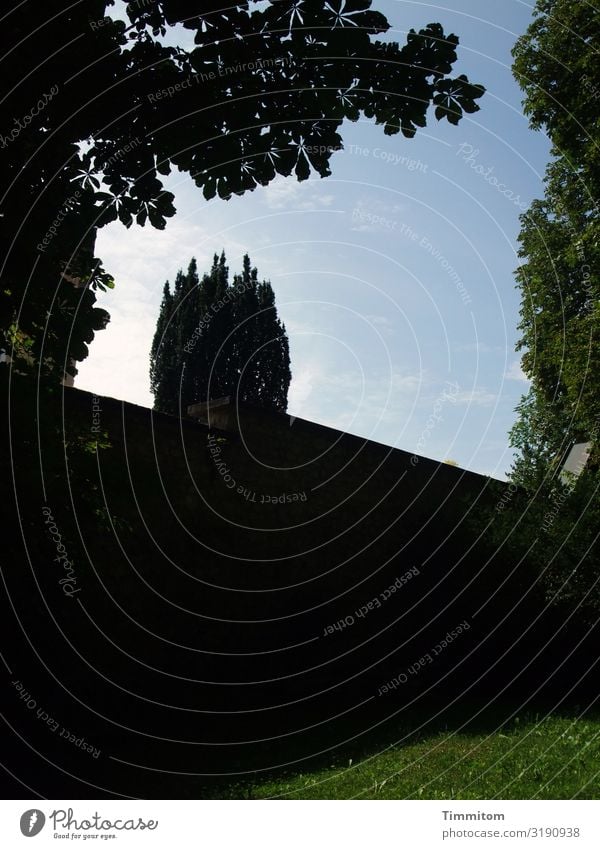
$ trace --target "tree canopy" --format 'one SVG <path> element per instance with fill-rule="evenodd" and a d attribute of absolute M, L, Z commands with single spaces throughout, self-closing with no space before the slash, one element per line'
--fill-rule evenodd
<path fill-rule="evenodd" d="M 555 440 L 580 441 L 588 438 L 600 420 L 600 396 L 598 384 L 600 312 L 600 218 L 598 209 L 600 162 L 600 68 L 590 42 L 600 33 L 600 13 L 585 2 L 567 2 L 563 0 L 539 0 L 534 22 L 515 47 L 515 73 L 525 93 L 525 108 L 534 127 L 544 127 L 552 143 L 552 159 L 546 171 L 544 199 L 535 201 L 523 218 L 519 239 L 521 263 L 516 276 L 522 294 L 519 348 L 523 350 L 523 369 L 532 382 L 532 394 L 539 396 L 537 421 L 541 421 L 540 405 L 552 411 L 551 419 L 561 418 L 562 425 L 555 433 Z M 554 444 L 555 453 L 561 444 Z"/>
<path fill-rule="evenodd" d="M 524 106 L 534 128 L 545 129 L 552 143 L 552 159 L 546 171 L 544 199 L 536 200 L 521 218 L 520 257 L 517 280 L 521 293 L 519 349 L 523 351 L 522 364 L 532 386 L 518 408 L 518 418 L 510 437 L 517 454 L 511 480 L 525 490 L 511 499 L 511 509 L 505 511 L 501 530 L 525 550 L 538 569 L 549 598 L 600 608 L 600 593 L 597 582 L 600 554 L 598 539 L 600 508 L 598 464 L 600 420 L 600 242 L 599 235 L 600 67 L 594 45 L 600 32 L 600 11 L 582 0 L 538 0 L 533 23 L 514 47 L 514 72 L 525 93 Z M 560 474 L 567 454 L 573 443 L 592 442 L 592 456 L 576 482 Z"/>
<path fill-rule="evenodd" d="M 173 414 L 184 414 L 190 404 L 232 395 L 239 401 L 279 412 L 285 412 L 291 376 L 288 339 L 284 326 L 278 318 L 272 286 L 268 281 L 259 282 L 257 269 L 252 267 L 248 256 L 244 256 L 242 273 L 229 282 L 229 269 L 223 252 L 220 257 L 215 254 L 212 269 L 199 280 L 195 258 L 191 260 L 186 274 L 179 270 L 172 292 L 168 280 L 165 287 L 151 352 L 150 371 L 151 389 L 155 397 L 155 410 Z"/>
<path fill-rule="evenodd" d="M 126 6 L 126 20 L 108 16 L 113 0 L 92 0 L 71 5 L 59 0 L 36 4 L 29 0 L 8 11 L 0 33 L 6 122 L 0 129 L 0 144 L 4 170 L 0 224 L 6 249 L 2 267 L 1 328 L 15 356 L 50 374 L 76 371 L 71 360 L 83 360 L 95 331 L 106 323 L 108 315 L 94 306 L 96 289 L 114 285 L 94 252 L 97 229 L 113 221 L 163 228 L 176 209 L 162 179 L 174 169 L 188 173 L 207 198 L 228 198 L 267 184 L 278 174 L 304 180 L 313 172 L 328 176 L 330 156 L 343 145 L 338 131 L 343 119 L 373 118 L 388 133 L 413 137 L 433 104 L 436 117 L 457 124 L 464 112 L 475 112 L 484 87 L 471 84 L 465 76 L 451 77 L 459 39 L 435 23 L 409 33 L 404 46 L 375 39 L 390 28 L 384 16 L 370 9 L 370 0 L 241 2 L 229 7 L 207 0 L 133 0 Z M 167 44 L 167 32 L 177 25 L 193 32 L 195 46 L 189 50 Z"/>

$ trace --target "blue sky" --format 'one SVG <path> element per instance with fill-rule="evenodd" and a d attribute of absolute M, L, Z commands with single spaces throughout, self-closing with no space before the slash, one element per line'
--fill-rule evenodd
<path fill-rule="evenodd" d="M 461 467 L 503 478 L 512 460 L 506 435 L 515 417 L 514 409 L 526 387 L 515 351 L 519 302 L 514 280 L 519 213 L 543 191 L 541 182 L 550 147 L 545 136 L 531 131 L 521 109 L 521 94 L 510 72 L 510 49 L 531 20 L 532 4 L 511 0 L 454 0 L 443 5 L 397 0 L 374 0 L 373 7 L 385 13 L 392 27 L 386 38 L 403 42 L 407 30 L 436 20 L 461 37 L 456 71 L 487 87 L 480 112 L 463 118 L 458 128 L 434 120 L 412 140 L 387 136 L 369 120 L 343 126 L 344 149 L 331 158 L 332 177 L 299 183 L 290 177 L 229 201 L 207 201 L 186 175 L 171 175 L 167 186 L 175 193 L 178 212 L 163 231 L 113 224 L 99 233 L 97 252 L 116 279 L 116 288 L 99 299 L 113 317 L 107 330 L 98 334 L 76 380 L 77 387 L 151 407 L 148 381 L 148 356 L 164 283 L 195 254 L 201 271 L 209 267 L 213 253 L 225 249 L 230 269 L 237 272 L 247 251 L 261 278 L 271 279 L 290 340 L 293 378 L 289 398 L 289 413 L 437 459 L 453 458 Z"/>

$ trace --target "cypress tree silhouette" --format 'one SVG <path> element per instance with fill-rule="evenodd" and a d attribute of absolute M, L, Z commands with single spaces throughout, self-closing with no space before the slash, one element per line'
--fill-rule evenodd
<path fill-rule="evenodd" d="M 190 404 L 232 395 L 243 402 L 280 412 L 287 410 L 287 396 L 291 378 L 289 348 L 285 326 L 278 317 L 273 289 L 270 282 L 258 280 L 258 269 L 252 267 L 248 255 L 244 256 L 242 273 L 234 276 L 232 286 L 229 282 L 229 270 L 224 252 L 219 256 L 215 253 L 211 270 L 199 281 L 196 260 L 192 258 L 185 276 L 181 270 L 176 276 L 172 294 L 168 281 L 165 285 L 150 357 L 150 383 L 155 398 L 154 409 L 171 414 L 183 414 Z"/>
<path fill-rule="evenodd" d="M 168 393 L 173 384 L 174 370 L 170 360 L 175 349 L 174 340 L 175 325 L 172 320 L 174 298 L 170 290 L 169 281 L 164 284 L 162 301 L 155 334 L 152 345 L 150 375 L 151 390 L 155 397 L 155 408 L 167 412 L 174 412 L 172 405 L 172 400 Z"/>

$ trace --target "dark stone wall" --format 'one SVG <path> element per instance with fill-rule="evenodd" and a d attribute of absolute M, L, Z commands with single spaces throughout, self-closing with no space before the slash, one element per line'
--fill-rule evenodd
<path fill-rule="evenodd" d="M 401 720 L 408 710 L 426 716 L 474 700 L 559 698 L 581 686 L 593 651 L 578 645 L 579 632 L 545 608 L 525 565 L 512 561 L 508 548 L 494 551 L 481 527 L 502 489 L 490 479 L 305 421 L 281 416 L 256 418 L 238 433 L 216 431 L 196 422 L 158 414 L 140 407 L 69 388 L 40 403 L 17 386 L 12 389 L 3 439 L 3 526 L 8 529 L 5 549 L 8 719 L 27 744 L 13 736 L 15 772 L 31 771 L 47 796 L 56 785 L 64 796 L 95 797 L 104 795 L 187 796 L 209 776 L 260 771 L 305 761 L 383 723 Z M 71 565 L 57 558 L 57 533 Z M 101 754 L 82 750 L 81 737 Z M 37 703 L 29 709 L 23 692 Z"/>

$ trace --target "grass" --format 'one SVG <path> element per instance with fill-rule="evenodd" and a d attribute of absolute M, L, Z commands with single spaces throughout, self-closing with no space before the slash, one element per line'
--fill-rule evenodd
<path fill-rule="evenodd" d="M 600 798 L 600 718 L 533 717 L 526 716 L 512 720 L 507 726 L 492 732 L 458 734 L 447 730 L 436 733 L 412 743 L 387 746 L 380 753 L 313 771 L 283 775 L 263 781 L 230 786 L 219 798 L 352 799 L 535 799 Z"/>

